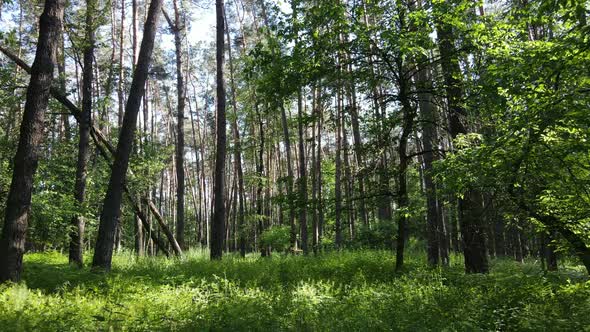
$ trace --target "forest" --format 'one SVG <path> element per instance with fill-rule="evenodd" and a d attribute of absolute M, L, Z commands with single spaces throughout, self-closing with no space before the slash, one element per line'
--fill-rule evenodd
<path fill-rule="evenodd" d="M 590 1 L 581 0 L 0 0 L 0 281 L 0 331 L 590 331 Z"/>

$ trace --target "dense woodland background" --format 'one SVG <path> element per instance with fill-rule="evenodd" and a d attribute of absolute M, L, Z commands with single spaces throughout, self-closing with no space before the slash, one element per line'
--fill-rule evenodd
<path fill-rule="evenodd" d="M 179 255 L 191 248 L 210 248 L 211 258 L 221 258 L 223 252 L 272 254 L 286 252 L 308 255 L 338 249 L 368 248 L 394 250 L 396 271 L 404 270 L 404 253 L 409 243 L 426 250 L 424 261 L 431 265 L 463 264 L 450 259 L 452 252 L 462 253 L 466 272 L 487 273 L 490 257 L 538 258 L 548 270 L 556 270 L 560 257 L 571 258 L 590 271 L 590 31 L 587 1 L 444 1 L 294 0 L 287 2 L 232 0 L 211 2 L 151 0 L 23 1 L 2 1 L 0 37 L 0 189 L 4 221 L 1 243 L 2 280 L 19 280 L 24 251 L 69 251 L 70 262 L 83 265 L 83 252 L 93 252 L 92 266 L 110 269 L 113 252 L 130 249 L 138 255 Z M 217 22 L 214 42 L 195 42 L 186 36 L 191 27 L 195 13 L 215 7 Z"/>
<path fill-rule="evenodd" d="M 588 0 L 516 0 L 512 1 L 436 0 L 206 0 L 0 0 L 0 213 L 0 331 L 572 331 L 588 331 L 590 323 L 590 33 Z"/>

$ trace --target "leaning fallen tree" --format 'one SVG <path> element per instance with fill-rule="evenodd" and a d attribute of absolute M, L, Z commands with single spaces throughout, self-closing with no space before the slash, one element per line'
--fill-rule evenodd
<path fill-rule="evenodd" d="M 138 198 L 130 189 L 126 182 L 124 185 L 124 192 L 135 213 L 141 221 L 144 229 L 150 234 L 152 239 L 164 253 L 168 257 L 170 254 L 162 240 L 157 237 L 151 229 L 151 225 L 148 221 L 147 214 L 142 210 L 140 202 L 147 202 L 150 207 L 155 205 L 148 198 L 144 197 Z M 112 157 L 115 152 L 115 148 L 108 140 L 104 134 L 95 125 L 91 125 L 90 131 L 92 139 L 98 150 L 100 155 L 106 160 L 110 167 L 112 167 Z M 62 93 L 57 88 L 53 87 L 50 90 L 51 96 L 62 104 L 79 123 L 82 115 L 81 110 Z M 182 252 L 176 240 L 165 224 L 161 215 L 156 210 L 149 208 L 150 212 L 152 212 L 157 220 L 160 227 L 167 238 L 175 254 L 181 256 Z M 4 55 L 30 75 L 32 68 L 17 56 L 4 47 L 0 46 L 0 50 Z"/>

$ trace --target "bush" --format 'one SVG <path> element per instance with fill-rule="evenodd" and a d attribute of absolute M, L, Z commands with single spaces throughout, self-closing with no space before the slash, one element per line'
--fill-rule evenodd
<path fill-rule="evenodd" d="M 290 244 L 290 226 L 273 226 L 263 232 L 260 239 L 261 245 L 266 246 L 271 246 L 273 250 L 281 252 L 285 251 L 289 248 Z"/>
<path fill-rule="evenodd" d="M 375 221 L 371 223 L 371 229 L 366 225 L 359 225 L 355 239 L 351 242 L 352 247 L 359 248 L 366 248 L 386 250 L 393 250 L 395 242 L 395 236 L 397 233 L 397 227 L 393 221 Z"/>

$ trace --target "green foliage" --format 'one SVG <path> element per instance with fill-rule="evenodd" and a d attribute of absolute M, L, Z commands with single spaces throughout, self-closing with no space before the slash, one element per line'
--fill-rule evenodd
<path fill-rule="evenodd" d="M 290 226 L 273 226 L 262 233 L 260 238 L 261 244 L 267 246 L 271 246 L 273 250 L 281 252 L 287 250 L 290 245 Z"/>
<path fill-rule="evenodd" d="M 391 221 L 373 221 L 370 227 L 361 224 L 358 228 L 356 236 L 352 244 L 354 247 L 378 249 L 389 250 L 393 250 L 395 242 L 395 235 L 397 231 L 397 224 Z"/>
<path fill-rule="evenodd" d="M 537 265 L 530 263 L 520 265 L 510 261 L 494 261 L 491 275 L 464 275 L 461 266 L 444 269 L 427 269 L 416 262 L 423 259 L 415 254 L 408 257 L 408 273 L 394 274 L 392 254 L 382 251 L 359 251 L 324 254 L 317 257 L 274 256 L 270 259 L 228 257 L 220 262 L 208 262 L 207 252 L 190 252 L 183 260 L 158 258 L 138 259 L 128 252 L 115 256 L 112 274 L 98 274 L 70 267 L 66 257 L 57 253 L 32 254 L 25 256 L 24 283 L 0 286 L 0 327 L 10 331 L 77 331 L 84 330 L 181 331 L 207 330 L 256 331 L 335 330 L 360 331 L 410 330 L 421 331 L 482 331 L 503 330 L 536 331 L 550 329 L 556 331 L 582 331 L 590 325 L 590 284 L 580 271 L 567 266 L 562 273 L 543 274 Z"/>
<path fill-rule="evenodd" d="M 443 17 L 452 20 L 451 24 L 463 34 L 462 38 L 473 41 L 472 46 L 479 56 L 466 70 L 473 78 L 465 87 L 467 96 L 465 103 L 471 122 L 482 128 L 479 133 L 459 136 L 455 141 L 456 152 L 449 154 L 435 168 L 439 187 L 458 197 L 471 187 L 493 195 L 495 209 L 508 220 L 513 218 L 528 219 L 541 231 L 553 230 L 574 232 L 586 245 L 590 242 L 589 233 L 590 197 L 587 189 L 590 182 L 590 135 L 590 124 L 588 114 L 590 78 L 587 70 L 590 58 L 588 46 L 588 26 L 584 15 L 580 15 L 580 1 L 538 1 L 506 7 L 506 12 L 492 13 L 489 18 L 479 23 L 486 28 L 462 29 L 455 18 Z M 443 10 L 449 2 L 440 2 L 437 10 Z M 555 221 L 548 224 L 546 217 Z"/>

